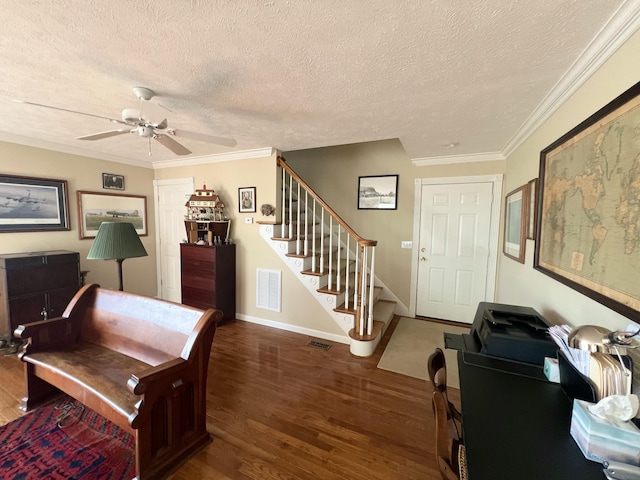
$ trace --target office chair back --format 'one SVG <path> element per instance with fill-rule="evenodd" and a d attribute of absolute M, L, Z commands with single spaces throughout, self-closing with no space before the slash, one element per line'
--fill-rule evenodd
<path fill-rule="evenodd" d="M 462 415 L 452 402 L 449 401 L 447 390 L 447 381 L 446 362 L 443 350 L 437 347 L 434 352 L 428 357 L 427 366 L 429 378 L 434 391 L 440 392 L 444 397 L 446 404 L 447 414 L 448 418 L 453 420 L 455 428 L 459 438 L 461 438 L 462 432 Z"/>
<path fill-rule="evenodd" d="M 450 438 L 449 429 L 449 423 L 447 407 L 447 402 L 442 392 L 434 390 L 432 400 L 436 426 L 436 454 L 437 464 L 442 480 L 467 480 L 466 465 L 466 461 L 464 451 L 464 445 L 457 439 Z"/>

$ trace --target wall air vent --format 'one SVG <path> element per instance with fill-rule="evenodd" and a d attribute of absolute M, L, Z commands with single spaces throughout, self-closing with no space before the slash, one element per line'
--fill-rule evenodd
<path fill-rule="evenodd" d="M 256 276 L 256 307 L 279 312 L 281 311 L 281 271 L 262 269 L 258 268 Z"/>

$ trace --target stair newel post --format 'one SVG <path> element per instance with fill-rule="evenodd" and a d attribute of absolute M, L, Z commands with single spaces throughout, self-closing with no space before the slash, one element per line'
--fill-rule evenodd
<path fill-rule="evenodd" d="M 307 219 L 308 217 L 308 192 L 305 188 L 304 214 L 303 218 L 304 224 L 304 247 L 303 251 L 305 256 L 308 256 L 309 246 L 308 223 Z"/>
<path fill-rule="evenodd" d="M 314 197 L 313 204 L 313 209 L 312 222 L 313 220 L 312 229 L 312 271 L 316 271 L 316 261 L 317 259 L 316 254 L 317 252 L 316 245 L 316 201 Z"/>
<path fill-rule="evenodd" d="M 368 303 L 369 307 L 367 325 L 368 334 L 371 334 L 373 331 L 373 299 L 374 291 L 375 269 L 375 246 L 367 247 L 371 250 L 371 255 L 370 266 L 371 264 L 370 272 L 369 299 Z"/>
<path fill-rule="evenodd" d="M 350 301 L 349 288 L 350 273 L 349 269 L 350 253 L 350 240 L 351 236 L 347 233 L 346 244 L 346 261 L 345 259 L 346 264 L 345 291 L 345 308 L 348 309 Z"/>
<path fill-rule="evenodd" d="M 293 238 L 293 178 L 291 175 L 289 178 L 289 210 L 288 214 L 289 228 L 288 238 L 290 239 Z"/>
<path fill-rule="evenodd" d="M 361 337 L 364 336 L 364 324 L 362 312 L 364 306 L 362 294 L 362 286 L 365 282 L 364 273 L 366 270 L 366 262 L 364 256 L 365 249 L 364 245 L 358 244 L 358 256 L 360 259 L 360 269 L 358 272 L 358 285 L 356 289 L 356 296 L 355 300 L 356 310 L 356 323 L 358 326 L 358 333 Z"/>
<path fill-rule="evenodd" d="M 360 291 L 358 300 L 360 308 L 359 309 L 359 314 L 361 325 L 366 325 L 365 321 L 367 317 L 367 302 L 368 298 L 366 293 L 367 287 L 368 261 L 367 254 L 368 250 L 365 244 L 362 248 L 362 254 L 360 282 Z M 367 336 L 371 333 L 366 328 L 365 333 Z"/>
<path fill-rule="evenodd" d="M 296 206 L 296 254 L 300 255 L 301 251 L 301 227 L 300 223 L 301 217 L 301 187 L 299 183 L 297 183 L 297 188 L 296 197 L 297 201 Z"/>

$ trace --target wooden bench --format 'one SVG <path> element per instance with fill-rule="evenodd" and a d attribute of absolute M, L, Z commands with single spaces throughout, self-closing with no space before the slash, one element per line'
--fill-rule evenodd
<path fill-rule="evenodd" d="M 14 332 L 15 336 L 27 340 L 20 357 L 25 364 L 27 394 L 22 400 L 20 408 L 27 412 L 62 391 L 135 435 L 136 478 L 140 480 L 165 476 L 192 454 L 212 440 L 206 429 L 206 386 L 208 362 L 216 323 L 222 319 L 222 311 L 210 309 L 205 311 L 182 305 L 142 296 L 100 288 L 96 284 L 84 286 L 71 301 L 61 317 L 19 326 Z"/>

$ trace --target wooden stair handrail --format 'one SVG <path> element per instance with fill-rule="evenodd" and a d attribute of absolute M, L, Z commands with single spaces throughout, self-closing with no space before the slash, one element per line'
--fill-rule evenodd
<path fill-rule="evenodd" d="M 282 156 L 277 156 L 277 165 L 284 169 L 301 186 L 336 220 L 357 242 L 361 246 L 376 246 L 378 241 L 374 240 L 364 239 L 353 230 L 319 195 L 290 168 Z"/>

